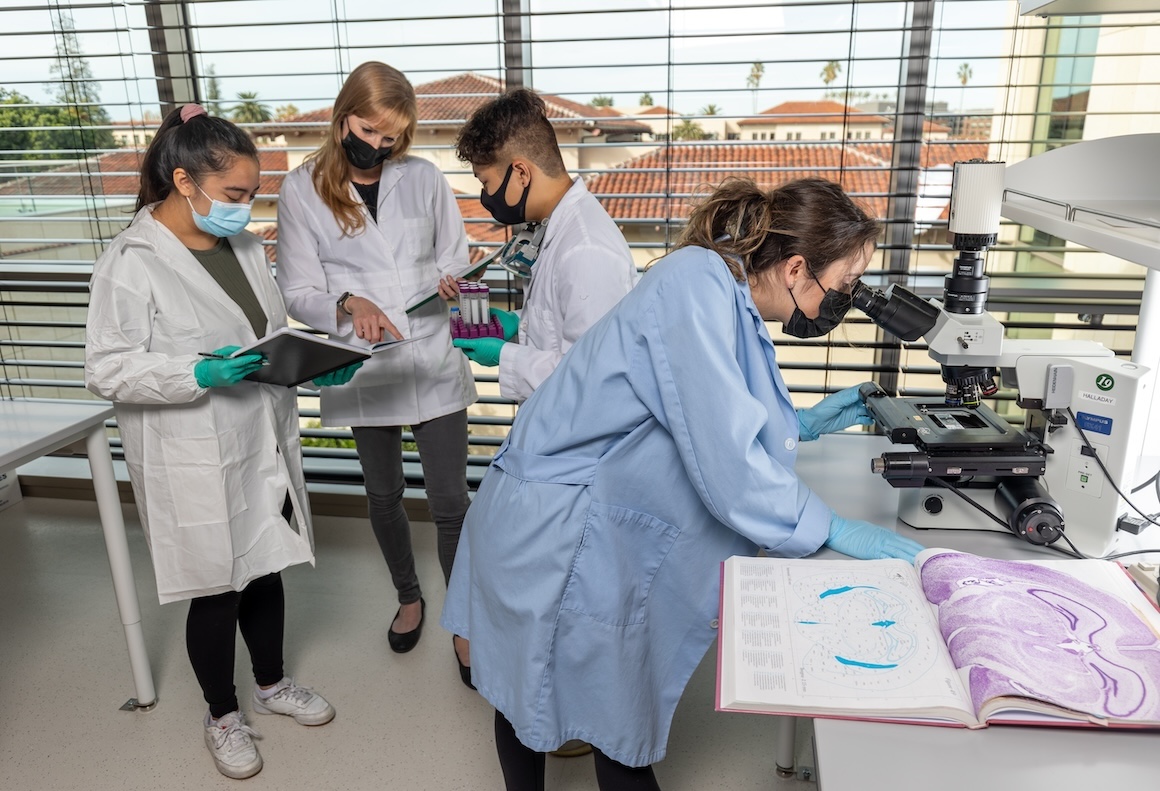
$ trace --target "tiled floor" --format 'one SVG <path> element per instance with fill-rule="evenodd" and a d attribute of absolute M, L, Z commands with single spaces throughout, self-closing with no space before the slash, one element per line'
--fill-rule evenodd
<path fill-rule="evenodd" d="M 430 615 L 421 644 L 408 655 L 393 655 L 386 646 L 386 628 L 397 606 L 384 564 L 365 520 L 321 517 L 317 521 L 317 568 L 295 567 L 285 573 L 288 612 L 286 651 L 288 672 L 325 695 L 339 710 L 334 722 L 312 730 L 283 717 L 249 717 L 263 737 L 259 744 L 266 768 L 250 781 L 232 781 L 218 775 L 204 746 L 200 724 L 205 709 L 184 649 L 185 604 L 158 605 L 146 547 L 132 507 L 125 510 L 147 645 L 160 698 L 159 706 L 145 714 L 117 710 L 134 693 L 94 503 L 29 499 L 0 514 L 0 790 L 33 789 L 207 789 L 220 788 L 426 790 L 503 788 L 492 739 L 492 709 L 459 682 L 449 636 L 436 625 L 443 594 L 431 524 L 415 524 L 416 551 Z M 806 791 L 813 783 L 776 778 L 772 756 L 776 722 L 772 717 L 721 714 L 713 712 L 715 653 L 711 652 L 693 677 L 675 717 L 667 759 L 656 767 L 664 791 L 723 790 Z M 591 758 L 549 759 L 547 788 L 552 791 L 596 789 Z M 237 680 L 244 712 L 249 710 L 248 656 L 239 640 Z M 808 738 L 799 738 L 799 756 L 809 755 Z"/>

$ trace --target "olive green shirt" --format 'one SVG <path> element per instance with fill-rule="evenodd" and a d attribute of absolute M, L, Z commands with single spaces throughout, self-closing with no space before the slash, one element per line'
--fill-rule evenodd
<path fill-rule="evenodd" d="M 266 333 L 268 318 L 245 274 L 237 257 L 226 238 L 221 238 L 216 246 L 205 251 L 189 250 L 225 292 L 242 310 L 252 327 L 256 336 L 261 339 Z"/>

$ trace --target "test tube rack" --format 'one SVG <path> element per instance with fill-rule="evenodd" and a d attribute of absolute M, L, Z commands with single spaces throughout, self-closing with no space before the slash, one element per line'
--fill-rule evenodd
<path fill-rule="evenodd" d="M 463 319 L 453 312 L 450 327 L 452 337 L 458 339 L 493 337 L 503 339 L 504 335 L 502 327 L 496 317 L 490 315 L 488 324 L 466 324 Z"/>

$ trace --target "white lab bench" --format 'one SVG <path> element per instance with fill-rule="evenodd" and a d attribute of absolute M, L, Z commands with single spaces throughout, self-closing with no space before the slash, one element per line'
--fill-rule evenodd
<path fill-rule="evenodd" d="M 112 405 L 106 402 L 78 403 L 0 399 L 0 469 L 14 468 L 84 439 L 111 570 L 115 596 L 128 647 L 129 659 L 136 695 L 122 708 L 133 709 L 149 709 L 156 703 L 157 697 L 142 630 L 140 610 L 131 564 L 121 507 L 104 423 L 115 415 Z"/>
<path fill-rule="evenodd" d="M 828 719 L 813 720 L 819 791 L 901 791 L 936 788 L 940 791 L 998 791 L 1002 789 L 1080 791 L 1103 788 L 1154 788 L 1160 780 L 1160 733 L 1118 730 L 998 726 L 980 730 Z M 840 515 L 895 527 L 897 532 L 928 546 L 946 547 L 997 558 L 1019 559 L 1063 557 L 1057 553 L 1030 545 L 1007 534 L 988 531 L 915 530 L 897 520 L 898 492 L 870 469 L 870 459 L 893 446 L 883 437 L 843 433 L 800 445 L 796 472 Z M 1141 534 L 1149 546 L 1160 543 L 1160 526 Z M 842 557 L 826 549 L 820 556 Z"/>

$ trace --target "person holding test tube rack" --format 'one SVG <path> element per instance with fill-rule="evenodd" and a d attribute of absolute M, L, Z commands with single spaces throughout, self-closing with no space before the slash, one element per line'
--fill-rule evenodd
<path fill-rule="evenodd" d="M 264 364 L 261 355 L 230 356 L 240 348 L 287 324 L 285 308 L 258 238 L 244 231 L 260 179 L 255 144 L 243 130 L 191 103 L 168 114 L 143 157 L 136 217 L 94 263 L 85 347 L 85 386 L 114 403 L 127 469 L 154 566 L 160 603 L 190 600 L 185 632 L 189 658 L 209 708 L 203 720 L 204 740 L 220 773 L 233 778 L 252 777 L 264 765 L 239 706 L 234 683 L 235 643 L 239 627 L 250 654 L 255 680 L 250 702 L 256 713 L 288 715 L 303 725 L 323 725 L 335 717 L 335 708 L 317 693 L 298 685 L 283 672 L 284 593 L 280 571 L 292 565 L 314 561 L 312 526 L 302 465 L 296 390 L 242 380 Z M 316 386 L 342 385 L 355 374 L 357 363 L 313 380 Z"/>
<path fill-rule="evenodd" d="M 501 225 L 547 224 L 528 282 L 524 307 L 518 312 L 489 307 L 479 322 L 494 314 L 502 328 L 503 336 L 458 338 L 453 342 L 476 364 L 497 367 L 501 396 L 522 402 L 551 374 L 574 342 L 633 288 L 638 274 L 623 234 L 580 178 L 572 179 L 567 172 L 543 99 L 528 89 L 511 90 L 477 109 L 458 134 L 457 155 L 471 166 L 481 185 L 481 203 Z M 456 637 L 456 651 L 464 683 L 470 685 L 468 642 Z M 459 290 L 455 280 L 446 277 L 439 287 L 446 298 L 453 298 Z M 567 752 L 583 753 L 586 748 L 574 743 Z"/>

